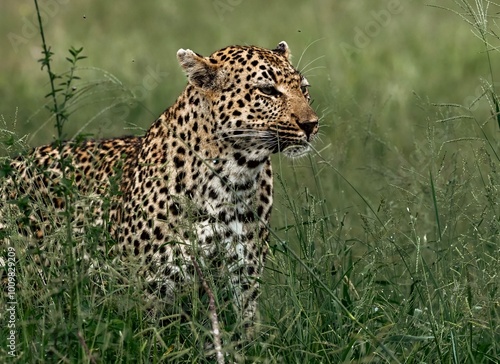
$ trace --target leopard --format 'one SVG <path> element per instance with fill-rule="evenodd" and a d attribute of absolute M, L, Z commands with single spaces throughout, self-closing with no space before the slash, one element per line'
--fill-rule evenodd
<path fill-rule="evenodd" d="M 37 215 L 37 222 L 30 225 L 33 236 L 42 243 L 50 224 L 44 213 L 62 211 L 68 202 L 61 190 L 69 180 L 88 203 L 85 209 L 74 208 L 73 224 L 84 224 L 83 211 L 91 215 L 93 224 L 106 226 L 113 239 L 113 246 L 106 251 L 111 255 L 118 254 L 121 259 L 139 259 L 142 263 L 141 273 L 151 288 L 170 301 L 190 283 L 196 283 L 197 267 L 218 272 L 229 281 L 230 303 L 248 331 L 256 324 L 260 282 L 269 249 L 269 225 L 273 202 L 273 175 L 271 156 L 280 152 L 291 159 L 307 155 L 318 132 L 319 118 L 311 105 L 308 79 L 291 64 L 291 53 L 287 43 L 283 41 L 272 49 L 249 46 L 227 46 L 206 57 L 187 49 L 178 49 L 177 59 L 187 78 L 187 85 L 176 101 L 155 120 L 143 136 L 130 136 L 97 140 L 69 141 L 36 147 L 27 155 L 13 158 L 3 182 L 3 200 L 12 201 L 24 198 L 30 201 L 40 201 L 51 209 L 43 212 L 28 208 L 28 215 Z"/>

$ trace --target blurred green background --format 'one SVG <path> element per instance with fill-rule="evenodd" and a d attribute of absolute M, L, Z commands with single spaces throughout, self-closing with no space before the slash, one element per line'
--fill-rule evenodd
<path fill-rule="evenodd" d="M 230 44 L 250 44 L 273 48 L 281 39 L 288 42 L 294 55 L 294 63 L 307 74 L 310 80 L 316 109 L 323 115 L 323 141 L 334 144 L 329 152 L 341 161 L 345 158 L 344 144 L 349 138 L 349 129 L 360 124 L 371 130 L 379 130 L 404 149 L 411 148 L 415 131 L 426 126 L 413 92 L 434 102 L 462 103 L 475 94 L 481 77 L 490 78 L 483 45 L 473 35 L 469 26 L 451 12 L 429 7 L 418 1 L 399 1 L 395 0 L 362 2 L 332 1 L 272 1 L 224 0 L 196 1 L 96 2 L 75 3 L 64 0 L 40 1 L 45 20 L 46 38 L 54 53 L 54 72 L 59 73 L 67 70 L 64 59 L 70 46 L 83 47 L 88 59 L 80 63 L 81 67 L 96 68 L 115 75 L 125 90 L 132 90 L 142 104 L 128 111 L 115 112 L 113 123 L 101 131 L 97 122 L 89 126 L 87 132 L 115 135 L 123 131 L 123 125 L 129 122 L 146 128 L 156 116 L 172 103 L 185 84 L 185 79 L 177 64 L 175 54 L 179 48 L 190 48 L 205 55 Z M 17 117 L 19 132 L 30 134 L 34 145 L 50 141 L 54 132 L 50 125 L 39 130 L 46 114 L 32 116 L 45 103 L 44 96 L 48 91 L 47 75 L 40 71 L 41 44 L 33 2 L 28 1 L 18 2 L 4 1 L 0 4 L 0 46 L 2 50 L 0 96 L 2 100 L 1 113 L 8 122 Z M 89 106 L 79 110 L 68 127 L 68 134 L 87 122 L 96 112 Z M 99 92 L 87 102 L 103 102 L 99 110 L 113 102 L 102 100 L 107 94 L 105 84 Z M 79 73 L 84 80 L 103 79 L 103 74 L 89 71 Z M 158 82 L 142 87 L 151 75 Z M 452 1 L 440 1 L 440 5 L 454 6 Z"/>
<path fill-rule="evenodd" d="M 293 62 L 309 78 L 314 107 L 321 117 L 321 140 L 315 145 L 324 159 L 313 157 L 312 164 L 306 159 L 290 162 L 277 158 L 276 168 L 284 177 L 284 187 L 302 197 L 306 196 L 306 186 L 320 200 L 326 200 L 327 215 L 340 221 L 346 213 L 363 214 L 389 205 L 404 215 L 408 208 L 417 213 L 422 208 L 432 221 L 431 198 L 429 192 L 429 171 L 434 172 L 446 183 L 452 174 L 446 155 L 462 155 L 457 160 L 462 164 L 477 158 L 470 147 L 484 132 L 498 140 L 498 124 L 489 118 L 490 108 L 486 97 L 471 108 L 483 123 L 483 131 L 473 121 L 457 120 L 452 123 L 438 123 L 450 113 L 432 103 L 454 103 L 468 105 L 481 94 L 484 80 L 491 82 L 490 71 L 484 45 L 473 33 L 470 25 L 451 10 L 460 10 L 454 1 L 434 2 L 451 9 L 444 10 L 416 1 L 283 1 L 216 0 L 204 1 L 169 1 L 71 2 L 64 0 L 40 1 L 45 27 L 45 36 L 54 53 L 53 71 L 59 74 L 68 70 L 67 49 L 83 47 L 86 59 L 79 63 L 80 89 L 89 88 L 72 106 L 70 120 L 65 127 L 66 139 L 80 132 L 98 137 L 142 133 L 165 108 L 172 104 L 186 82 L 174 56 L 179 48 L 188 48 L 205 55 L 230 44 L 249 44 L 273 48 L 281 39 L 289 42 L 293 55 Z M 49 89 L 47 74 L 40 70 L 41 44 L 33 2 L 1 1 L 0 6 L 0 73 L 1 120 L 4 129 L 13 130 L 31 146 L 51 142 L 55 137 L 54 121 L 44 107 Z M 278 227 L 287 224 L 287 207 L 277 204 L 274 216 Z M 362 221 L 356 220 L 351 225 L 354 230 L 361 226 Z M 492 54 L 492 65 L 498 64 L 498 54 Z M 468 168 L 454 164 L 454 170 Z M 277 200 L 281 199 L 278 185 Z"/>

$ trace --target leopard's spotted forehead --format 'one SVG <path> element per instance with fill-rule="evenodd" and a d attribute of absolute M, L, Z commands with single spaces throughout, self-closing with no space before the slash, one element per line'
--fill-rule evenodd
<path fill-rule="evenodd" d="M 288 82 L 302 82 L 303 76 L 293 66 L 285 56 L 269 49 L 251 46 L 231 46 L 215 52 L 209 57 L 210 61 L 226 69 L 231 73 L 248 73 L 247 81 L 251 78 L 259 78 L 268 79 L 275 83 Z"/>

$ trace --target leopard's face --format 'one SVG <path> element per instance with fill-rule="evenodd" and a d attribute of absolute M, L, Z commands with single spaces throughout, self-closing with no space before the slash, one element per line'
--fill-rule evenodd
<path fill-rule="evenodd" d="M 266 157 L 273 153 L 282 152 L 289 157 L 298 157 L 309 151 L 310 145 L 318 130 L 318 117 L 309 104 L 310 98 L 308 90 L 309 82 L 290 64 L 288 47 L 285 42 L 281 42 L 276 49 L 270 50 L 254 47 L 232 46 L 213 53 L 210 57 L 204 58 L 190 51 L 179 50 L 178 56 L 181 64 L 187 72 L 190 82 L 211 101 L 211 111 L 217 122 L 215 132 L 228 147 L 251 154 L 255 159 Z"/>

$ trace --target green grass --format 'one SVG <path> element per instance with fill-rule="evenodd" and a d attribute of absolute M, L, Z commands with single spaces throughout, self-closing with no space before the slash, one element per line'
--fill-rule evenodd
<path fill-rule="evenodd" d="M 214 9 L 215 1 L 153 2 L 147 6 L 125 1 L 120 7 L 100 2 L 87 7 L 73 3 L 56 7 L 45 25 L 47 41 L 52 47 L 55 73 L 68 71 L 65 49 L 83 46 L 87 59 L 78 64 L 77 96 L 68 103 L 68 120 L 60 137 L 72 137 L 78 132 L 98 137 L 142 132 L 163 109 L 171 104 L 186 82 L 174 58 L 177 48 L 190 48 L 205 55 L 228 44 L 253 44 L 270 47 L 283 39 L 290 43 L 295 61 L 308 77 L 316 109 L 322 117 L 321 141 L 315 145 L 319 152 L 297 161 L 274 157 L 276 186 L 272 246 L 262 285 L 260 301 L 261 328 L 258 338 L 243 348 L 224 347 L 230 356 L 238 352 L 263 363 L 394 363 L 500 363 L 500 210 L 500 175 L 498 105 L 490 94 L 497 95 L 498 31 L 495 21 L 499 5 L 489 4 L 487 28 L 471 12 L 487 2 L 447 1 L 444 5 L 460 14 L 412 2 L 402 3 L 376 31 L 366 31 L 394 1 L 368 3 L 315 1 L 309 2 L 241 2 L 222 14 Z M 166 310 L 150 308 L 133 267 L 112 262 L 96 248 L 109 240 L 105 231 L 88 228 L 62 256 L 56 251 L 47 253 L 47 259 L 61 264 L 45 269 L 42 276 L 33 269 L 32 254 L 24 249 L 26 242 L 10 225 L 10 243 L 16 248 L 17 288 L 17 357 L 9 359 L 5 342 L 0 343 L 0 362 L 204 362 L 203 343 L 207 333 L 206 302 L 194 292 Z M 39 33 L 24 37 L 22 28 L 35 14 L 32 6 L 6 2 L 1 7 L 0 46 L 7 51 L 2 57 L 0 87 L 4 155 L 58 138 L 52 114 L 42 108 L 49 90 L 46 73 L 39 71 Z M 192 302 L 193 314 L 189 321 L 175 321 L 186 302 Z M 1 337 L 7 337 L 6 300 L 0 302 Z M 219 313 L 228 332 L 235 324 L 222 305 Z M 56 230 L 46 241 L 48 246 L 65 238 L 65 229 Z M 16 48 L 9 42 L 8 33 L 23 34 L 25 42 Z M 345 44 L 354 45 L 358 35 L 364 47 L 347 55 Z M 159 326 L 158 315 L 171 319 Z"/>

